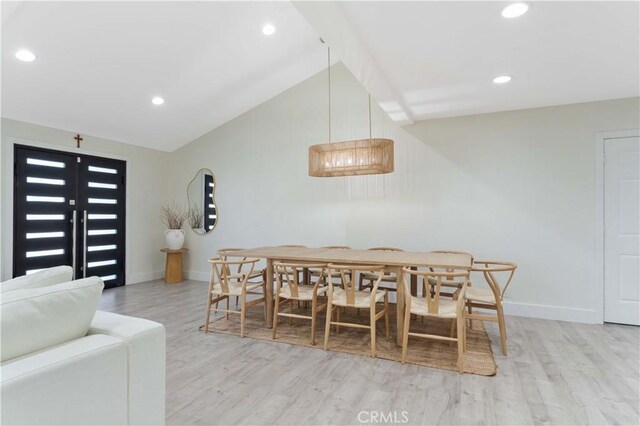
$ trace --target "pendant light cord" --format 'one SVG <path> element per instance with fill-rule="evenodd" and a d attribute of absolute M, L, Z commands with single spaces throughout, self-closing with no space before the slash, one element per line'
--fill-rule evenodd
<path fill-rule="evenodd" d="M 328 72 L 328 118 L 329 116 L 328 125 L 329 123 L 328 130 L 328 141 L 330 144 L 331 140 L 331 67 L 330 48 L 331 47 L 327 46 L 327 50 Z"/>
<path fill-rule="evenodd" d="M 331 143 L 331 88 L 331 63 L 330 48 L 331 47 L 327 46 L 328 80 L 328 135 L 328 142 Z M 371 105 L 371 96 L 369 92 L 368 97 L 368 110 L 369 132 L 369 139 L 372 140 L 372 128 Z M 323 43 L 325 42 L 321 39 Z"/>
<path fill-rule="evenodd" d="M 371 110 L 371 96 L 369 92 L 368 97 L 368 110 L 369 128 L 369 139 L 372 140 L 372 129 Z"/>

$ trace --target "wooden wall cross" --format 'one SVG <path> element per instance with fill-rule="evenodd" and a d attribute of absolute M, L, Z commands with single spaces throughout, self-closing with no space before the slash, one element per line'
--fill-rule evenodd
<path fill-rule="evenodd" d="M 77 134 L 74 138 L 76 140 L 77 144 L 77 148 L 80 148 L 80 142 L 84 140 L 83 139 L 80 135 L 81 134 Z"/>

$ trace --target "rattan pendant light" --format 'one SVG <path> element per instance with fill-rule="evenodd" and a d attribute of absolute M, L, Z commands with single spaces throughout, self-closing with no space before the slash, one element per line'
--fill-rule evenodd
<path fill-rule="evenodd" d="M 369 94 L 369 138 L 365 139 L 331 142 L 331 73 L 330 48 L 328 48 L 328 89 L 329 111 L 329 134 L 328 143 L 309 146 L 309 176 L 320 177 L 327 177 L 380 174 L 390 173 L 394 171 L 394 141 L 390 139 L 372 138 L 371 125 L 371 98 Z"/>

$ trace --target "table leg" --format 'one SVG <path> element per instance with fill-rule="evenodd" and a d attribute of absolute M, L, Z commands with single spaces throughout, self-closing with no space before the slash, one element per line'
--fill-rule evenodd
<path fill-rule="evenodd" d="M 273 278 L 274 274 L 273 265 L 273 259 L 266 259 L 266 278 L 265 299 L 267 314 L 267 327 L 271 328 L 273 325 Z"/>
<path fill-rule="evenodd" d="M 413 275 L 412 273 L 411 278 L 411 293 L 413 296 L 417 296 L 417 287 L 418 279 L 417 275 Z M 417 267 L 413 266 L 410 268 L 413 270 L 417 270 Z"/>
<path fill-rule="evenodd" d="M 167 253 L 166 259 L 165 274 L 165 283 L 181 283 L 184 281 L 183 272 L 183 262 L 182 253 Z"/>
<path fill-rule="evenodd" d="M 404 275 L 402 267 L 397 267 L 395 271 L 397 279 L 396 310 L 396 340 L 397 346 L 402 346 L 402 331 L 404 328 L 404 312 L 405 300 L 404 302 L 405 294 Z"/>

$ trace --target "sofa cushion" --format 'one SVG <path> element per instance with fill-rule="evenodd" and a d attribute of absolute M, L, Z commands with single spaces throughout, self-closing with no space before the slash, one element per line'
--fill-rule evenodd
<path fill-rule="evenodd" d="M 44 287 L 10 291 L 0 294 L 0 307 L 2 344 L 0 350 L 0 362 L 85 336 L 98 305 L 104 284 L 98 276 L 75 281 Z"/>
<path fill-rule="evenodd" d="M 0 284 L 0 294 L 9 291 L 24 289 L 44 287 L 71 281 L 73 276 L 73 269 L 69 266 L 58 266 L 45 269 L 32 274 L 18 277 L 4 282 Z"/>

